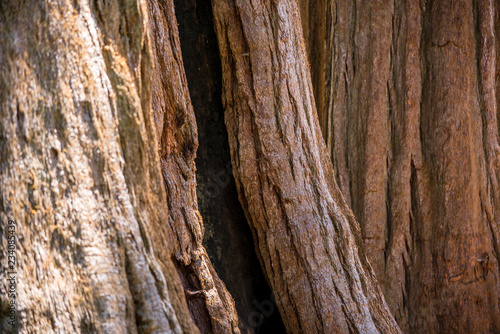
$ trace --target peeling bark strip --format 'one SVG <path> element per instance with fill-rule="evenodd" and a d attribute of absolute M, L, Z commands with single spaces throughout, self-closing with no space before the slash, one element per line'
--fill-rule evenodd
<path fill-rule="evenodd" d="M 323 107 L 318 112 L 341 189 L 359 220 L 367 253 L 381 284 L 386 299 L 401 328 L 408 333 L 483 333 L 500 331 L 499 288 L 500 189 L 498 183 L 500 176 L 499 113 L 497 106 L 499 99 L 500 48 L 496 37 L 500 34 L 500 2 L 491 0 L 370 2 L 366 1 L 326 1 L 323 19 L 307 16 L 317 1 L 302 0 L 304 26 L 310 31 L 325 29 L 326 40 L 306 39 L 311 60 L 326 49 L 326 56 L 312 68 L 316 94 Z M 326 92 L 316 82 L 326 82 Z"/>
<path fill-rule="evenodd" d="M 190 319 L 181 286 L 170 258 L 165 191 L 163 186 L 150 106 L 151 70 L 150 52 L 146 29 L 147 8 L 143 1 L 96 1 L 90 4 L 84 1 L 5 1 L 0 4 L 0 141 L 0 218 L 1 266 L 7 267 L 7 219 L 16 220 L 18 228 L 18 293 L 20 325 L 15 331 L 7 324 L 5 295 L 0 295 L 0 332 L 29 333 L 196 333 L 197 329 Z M 0 270 L 0 282 L 6 282 L 5 272 Z"/>
<path fill-rule="evenodd" d="M 198 210 L 196 191 L 195 158 L 198 145 L 196 121 L 190 99 L 184 70 L 174 9 L 173 0 L 148 0 L 150 35 L 155 66 L 152 95 L 154 116 L 160 145 L 161 167 L 167 196 L 169 224 L 175 239 L 174 243 L 176 265 L 184 287 L 191 315 L 202 333 L 239 333 L 238 319 L 233 300 L 223 283 L 217 275 L 202 244 L 204 229 L 202 220 Z"/>
<path fill-rule="evenodd" d="M 362 242 L 358 225 L 335 183 L 332 166 L 321 134 L 313 98 L 297 4 L 293 0 L 253 1 L 213 0 L 214 19 L 217 31 L 223 67 L 225 115 L 228 131 L 234 172 L 240 199 L 252 228 L 260 260 L 276 297 L 276 301 L 288 331 L 292 333 L 400 333 L 399 329 L 389 312 L 370 266 L 361 247 Z"/>

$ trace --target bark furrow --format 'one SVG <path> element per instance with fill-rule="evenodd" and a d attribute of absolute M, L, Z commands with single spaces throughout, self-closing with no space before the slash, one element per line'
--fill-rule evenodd
<path fill-rule="evenodd" d="M 2 268 L 7 268 L 8 219 L 16 222 L 17 328 L 9 324 L 7 295 L 1 293 L 0 332 L 5 333 L 198 333 L 191 320 L 180 283 L 171 259 L 172 246 L 167 221 L 166 197 L 161 175 L 151 105 L 151 54 L 147 32 L 147 7 L 144 1 L 98 1 L 10 1 L 0 3 L 0 154 L 0 235 Z M 2 286 L 8 279 L 3 269 L 0 275 Z"/>
<path fill-rule="evenodd" d="M 326 56 L 321 58 L 324 62 L 311 69 L 316 82 L 326 82 L 332 86 L 324 92 L 324 87 L 314 86 L 315 97 L 322 100 L 318 113 L 339 184 L 361 226 L 365 246 L 391 311 L 404 331 L 413 333 L 446 332 L 496 332 L 500 329 L 498 247 L 500 207 L 498 179 L 500 171 L 498 104 L 498 62 L 499 4 L 494 1 L 397 1 L 380 3 L 357 1 L 350 4 L 334 0 L 326 2 L 329 9 L 321 20 L 310 19 L 304 8 L 302 18 L 307 31 L 324 28 L 327 38 L 319 42 L 307 37 L 309 58 L 314 58 L 318 51 L 326 47 Z M 315 7 L 315 2 L 303 0 L 301 8 Z"/>
<path fill-rule="evenodd" d="M 223 99 L 234 173 L 241 202 L 253 231 L 258 255 L 273 291 L 287 330 L 292 333 L 332 333 L 371 332 L 398 333 L 399 329 L 390 315 L 372 270 L 361 247 L 361 237 L 359 227 L 335 182 L 333 171 L 321 133 L 315 107 L 297 3 L 293 1 L 247 1 L 213 0 L 212 4 L 223 69 Z"/>
<path fill-rule="evenodd" d="M 196 194 L 196 167 L 194 161 L 198 144 L 196 120 L 190 98 L 183 64 L 173 0 L 148 0 L 150 37 L 153 42 L 152 47 L 155 68 L 153 77 L 152 106 L 155 119 L 159 149 L 161 169 L 164 180 L 168 206 L 168 221 L 174 237 L 174 256 L 177 269 L 185 290 L 188 305 L 193 319 L 202 333 L 239 333 L 237 316 L 233 299 L 216 273 L 202 244 L 204 228 L 198 205 Z"/>

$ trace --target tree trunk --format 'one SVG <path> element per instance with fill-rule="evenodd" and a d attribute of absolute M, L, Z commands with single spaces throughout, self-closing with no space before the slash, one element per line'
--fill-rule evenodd
<path fill-rule="evenodd" d="M 326 82 L 326 87 L 315 85 L 315 97 L 321 101 L 319 115 L 339 185 L 360 222 L 364 243 L 389 305 L 402 329 L 407 332 L 419 333 L 480 333 L 500 331 L 498 249 L 500 214 L 500 157 L 498 109 L 499 64 L 496 59 L 500 49 L 495 36 L 500 33 L 500 5 L 493 1 L 399 1 L 380 4 L 369 2 L 327 1 L 322 10 L 327 15 L 320 19 L 309 17 L 307 11 L 317 3 L 303 0 L 303 23 L 309 31 L 325 29 L 325 40 L 306 39 L 310 57 L 318 57 L 315 50 L 327 49 L 323 62 L 312 67 L 314 82 Z"/>
<path fill-rule="evenodd" d="M 217 272 L 234 298 L 239 319 L 239 328 L 243 334 L 271 333 L 276 334 L 285 333 L 285 329 L 277 309 L 272 301 L 270 288 L 265 278 L 256 255 L 251 231 L 238 198 L 235 181 L 232 172 L 227 132 L 224 120 L 224 109 L 222 103 L 222 72 L 217 40 L 214 29 L 211 2 L 204 0 L 176 0 L 174 4 L 178 22 L 183 61 L 198 128 L 199 145 L 196 159 L 197 193 L 199 208 L 206 230 L 203 243 Z"/>
<path fill-rule="evenodd" d="M 0 280 L 3 287 L 11 277 L 16 293 L 1 296 L 1 332 L 30 333 L 198 333 L 190 318 L 183 291 L 171 259 L 174 242 L 167 224 L 168 215 L 151 110 L 151 54 L 146 30 L 147 9 L 144 1 L 97 1 L 90 4 L 83 1 L 13 1 L 0 3 L 0 123 L 0 205 L 1 271 Z M 7 248 L 11 235 L 14 239 L 16 263 L 9 267 Z M 17 311 L 13 312 L 15 323 L 10 323 L 10 305 L 14 300 Z"/>
<path fill-rule="evenodd" d="M 212 0 L 214 18 L 223 68 L 223 95 L 233 168 L 240 199 L 252 229 L 259 259 L 275 295 L 277 304 L 289 333 L 339 333 L 362 332 L 398 333 L 399 329 L 389 312 L 370 266 L 363 251 L 359 226 L 336 185 L 331 164 L 321 134 L 315 107 L 297 3 L 290 0 L 254 1 Z"/>
<path fill-rule="evenodd" d="M 217 275 L 202 244 L 204 229 L 197 202 L 196 191 L 195 158 L 198 145 L 196 121 L 189 95 L 180 46 L 173 0 L 148 0 L 150 36 L 155 66 L 152 95 L 154 116 L 160 147 L 161 167 L 166 189 L 170 227 L 175 238 L 175 262 L 185 290 L 187 301 L 192 317 L 202 333 L 239 333 L 238 319 L 233 300 L 223 283 Z"/>

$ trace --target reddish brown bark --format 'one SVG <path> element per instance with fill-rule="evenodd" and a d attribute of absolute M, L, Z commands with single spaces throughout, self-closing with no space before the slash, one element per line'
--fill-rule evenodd
<path fill-rule="evenodd" d="M 166 189 L 169 216 L 168 221 L 174 237 L 175 262 L 185 290 L 187 301 L 192 317 L 202 333 L 239 333 L 238 319 L 233 301 L 225 286 L 216 273 L 202 244 L 204 228 L 198 208 L 196 193 L 195 157 L 198 146 L 197 127 L 188 89 L 180 47 L 177 25 L 177 21 L 175 17 L 173 0 L 148 0 L 149 14 L 149 29 L 152 45 L 155 68 L 153 80 L 152 102 L 160 151 L 161 167 Z"/>
<path fill-rule="evenodd" d="M 449 332 L 496 332 L 500 330 L 498 274 L 498 226 L 500 222 L 499 175 L 498 72 L 497 56 L 499 51 L 496 36 L 500 30 L 498 3 L 486 1 L 399 1 L 386 3 L 329 1 L 325 27 L 328 37 L 322 45 L 308 43 L 309 54 L 314 54 L 316 49 L 327 48 L 325 62 L 311 70 L 332 86 L 323 94 L 323 87 L 315 87 L 316 98 L 323 99 L 323 109 L 319 111 L 338 182 L 361 225 L 364 243 L 389 305 L 402 329 L 410 333 Z M 316 26 L 317 22 L 305 15 L 305 26 Z"/>
<path fill-rule="evenodd" d="M 218 274 L 233 297 L 238 314 L 240 331 L 245 334 L 269 333 L 276 334 L 285 334 L 285 329 L 280 317 L 280 313 L 271 301 L 271 292 L 263 273 L 256 255 L 252 234 L 239 201 L 235 182 L 233 177 L 227 132 L 224 120 L 224 109 L 222 103 L 222 72 L 217 40 L 214 28 L 211 2 L 204 0 L 178 0 L 174 2 L 180 37 L 183 61 L 198 129 L 199 146 L 196 155 L 197 194 L 200 212 L 206 229 L 203 243 Z"/>
<path fill-rule="evenodd" d="M 335 182 L 333 171 L 321 133 L 315 108 L 297 4 L 295 1 L 253 1 L 213 0 L 212 4 L 223 68 L 223 96 L 234 173 L 241 202 L 253 231 L 258 255 L 276 297 L 276 301 L 288 331 L 292 333 L 328 333 L 371 332 L 398 333 L 399 329 L 390 315 L 370 266 L 362 249 L 358 224 L 351 213 Z"/>

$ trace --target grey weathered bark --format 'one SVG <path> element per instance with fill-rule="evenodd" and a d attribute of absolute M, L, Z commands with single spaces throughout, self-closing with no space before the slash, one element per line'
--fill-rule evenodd
<path fill-rule="evenodd" d="M 8 324 L 9 298 L 1 291 L 1 332 L 43 333 L 198 333 L 190 318 L 183 291 L 171 259 L 173 240 L 169 239 L 168 215 L 151 110 L 151 54 L 146 31 L 147 9 L 144 1 L 98 1 L 13 1 L 0 3 L 0 120 L 0 199 L 1 285 L 7 284 L 7 226 L 9 218 L 16 222 L 17 235 L 16 292 L 18 329 Z"/>
<path fill-rule="evenodd" d="M 325 1 L 323 18 L 309 18 L 304 9 L 303 23 L 309 30 L 324 29 L 327 38 L 320 42 L 306 37 L 310 56 L 325 48 L 327 56 L 311 70 L 327 88 L 315 86 L 315 97 L 322 100 L 323 109 L 318 111 L 338 182 L 361 225 L 364 243 L 391 310 L 404 331 L 414 333 L 447 332 L 500 332 L 498 247 L 500 215 L 500 157 L 498 109 L 500 64 L 497 60 L 500 49 L 496 36 L 500 33 L 500 4 L 491 0 L 465 1 L 399 1 L 383 3 L 365 2 Z M 301 8 L 314 7 L 316 2 L 304 0 Z M 316 27 L 320 20 L 325 21 L 322 26 Z"/>
<path fill-rule="evenodd" d="M 375 275 L 364 254 L 359 227 L 335 182 L 333 171 L 321 133 L 315 107 L 297 3 L 293 0 L 255 1 L 212 0 L 214 18 L 223 68 L 223 95 L 233 168 L 240 199 L 252 229 L 259 257 L 288 331 L 292 333 L 329 333 L 370 332 L 399 333 L 398 328 L 387 307 L 377 283 Z"/>
<path fill-rule="evenodd" d="M 202 244 L 204 228 L 198 208 L 196 192 L 195 158 L 198 145 L 196 121 L 189 94 L 181 52 L 173 0 L 148 0 L 150 29 L 155 70 L 153 78 L 152 103 L 160 149 L 161 167 L 166 189 L 170 227 L 175 238 L 175 262 L 185 290 L 188 304 L 192 317 L 202 333 L 239 333 L 238 319 L 233 300 L 223 283 L 217 275 Z"/>

